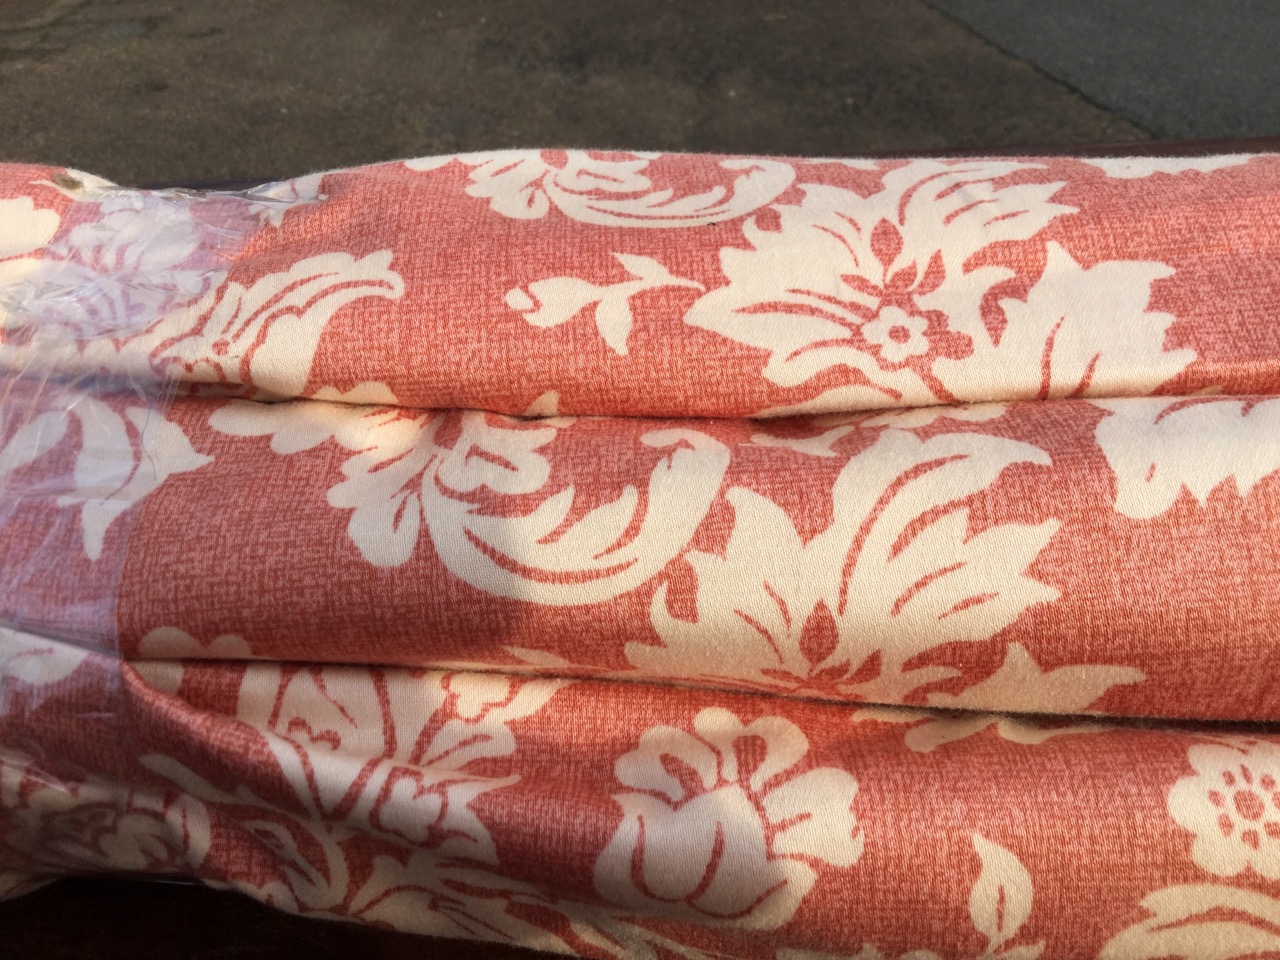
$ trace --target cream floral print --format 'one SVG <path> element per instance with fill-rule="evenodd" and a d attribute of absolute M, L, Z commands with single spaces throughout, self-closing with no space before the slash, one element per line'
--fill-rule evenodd
<path fill-rule="evenodd" d="M 181 874 L 199 866 L 203 859 L 198 851 L 208 848 L 210 827 L 207 807 L 195 798 L 143 788 L 129 789 L 111 780 L 89 774 L 67 780 L 44 769 L 39 759 L 7 749 L 0 750 L 0 805 L 6 812 L 6 841 L 21 843 L 44 871 L 55 870 L 63 863 L 68 871 L 84 872 L 93 869 L 114 873 L 143 872 Z"/>
<path fill-rule="evenodd" d="M 1175 175 L 1186 172 L 1206 173 L 1245 164 L 1255 157 L 1250 154 L 1238 154 L 1201 157 L 1143 157 L 1081 158 L 1083 162 L 1099 169 L 1109 177 L 1117 179 L 1140 179 L 1159 174 Z"/>
<path fill-rule="evenodd" d="M 733 183 L 714 186 L 700 193 L 678 196 L 671 188 L 656 189 L 645 171 L 660 153 L 601 154 L 572 149 L 568 151 L 508 151 L 406 160 L 409 169 L 424 171 L 437 169 L 456 159 L 472 168 L 467 194 L 489 201 L 491 209 L 504 216 L 519 219 L 540 219 L 554 209 L 575 220 L 608 226 L 657 227 L 693 227 L 739 217 L 772 201 L 791 185 L 796 173 L 788 163 L 757 158 L 733 158 L 719 163 Z"/>
<path fill-rule="evenodd" d="M 92 560 L 100 559 L 108 531 L 115 522 L 174 475 L 193 471 L 210 462 L 211 458 L 194 450 L 181 427 L 147 405 L 128 402 L 133 396 L 100 398 L 94 389 L 49 385 L 33 396 L 10 396 L 0 411 L 0 421 L 21 419 L 0 448 L 0 490 L 10 503 L 9 510 L 42 506 L 77 509 L 80 517 L 85 554 Z M 75 423 L 77 455 L 71 472 L 51 471 L 42 465 L 45 458 L 67 438 Z"/>
<path fill-rule="evenodd" d="M 673 726 L 654 727 L 642 736 L 638 748 L 617 760 L 616 776 L 629 791 L 614 795 L 623 812 L 623 821 L 595 864 L 595 887 L 607 900 L 646 914 L 742 925 L 751 929 L 772 929 L 788 921 L 817 879 L 814 862 L 850 868 L 862 855 L 864 840 L 852 807 L 859 787 L 852 775 L 836 768 L 807 766 L 808 740 L 795 725 L 780 717 L 765 717 L 746 723 L 725 709 L 708 707 L 695 716 L 692 732 Z"/>
<path fill-rule="evenodd" d="M 1038 166 L 1019 162 L 914 160 L 884 173 L 881 190 L 867 197 L 837 186 L 799 183 L 800 202 L 772 204 L 776 229 L 756 214 L 743 225 L 748 247 L 726 246 L 719 257 L 728 284 L 708 292 L 687 311 L 685 321 L 769 353 L 763 376 L 775 384 L 798 390 L 832 367 L 848 368 L 848 383 L 802 399 L 808 411 L 989 400 L 993 391 L 1012 399 L 1148 390 L 1180 372 L 1195 356 L 1189 351 L 1164 351 L 1164 334 L 1174 318 L 1147 310 L 1151 284 L 1173 272 L 1160 263 L 1106 261 L 1084 268 L 1058 243 L 1045 243 L 1046 267 L 1024 300 L 1000 299 L 1003 322 L 994 330 L 984 319 L 984 305 L 998 284 L 1017 275 L 1010 267 L 971 264 L 980 252 L 1006 241 L 1028 241 L 1055 219 L 1076 211 L 1052 200 L 1062 183 L 1000 185 L 1001 179 Z M 992 386 L 993 370 L 1003 382 Z"/>
<path fill-rule="evenodd" d="M 493 839 L 473 805 L 482 794 L 515 786 L 521 780 L 510 760 L 517 746 L 509 724 L 536 714 L 565 685 L 561 682 L 474 675 L 259 664 L 248 666 L 236 712 L 237 720 L 260 733 L 292 796 L 284 809 L 242 787 L 233 793 L 204 780 L 173 757 L 156 754 L 141 758 L 145 765 L 195 799 L 236 809 L 238 825 L 270 850 L 279 867 L 278 875 L 236 881 L 257 897 L 294 911 L 354 918 L 416 932 L 450 936 L 498 938 L 548 949 L 565 949 L 559 939 L 507 910 L 513 902 L 530 899 L 530 888 L 500 875 Z M 345 842 L 368 832 L 388 839 L 403 856 L 380 856 L 372 873 L 351 863 Z M 141 662 L 136 669 L 158 689 L 177 689 L 173 673 L 184 669 L 180 662 Z M 304 820 L 289 812 L 298 806 L 307 812 Z"/>
<path fill-rule="evenodd" d="M 970 917 L 975 929 L 986 938 L 987 946 L 975 960 L 1037 960 L 1044 951 L 1044 942 L 1012 943 L 1030 918 L 1033 904 L 1033 884 L 1030 872 L 1012 852 L 977 833 L 972 833 L 971 841 L 981 865 L 968 902 Z M 912 950 L 891 958 L 871 944 L 866 944 L 856 954 L 839 956 L 806 950 L 785 948 L 777 952 L 775 960 L 941 960 L 941 955 L 931 950 Z"/>
<path fill-rule="evenodd" d="M 1220 882 L 1179 884 L 1156 889 L 1141 900 L 1148 917 L 1116 933 L 1099 954 L 1099 960 L 1204 960 L 1251 960 L 1256 957 L 1280 955 L 1280 899 L 1249 887 L 1251 881 L 1273 882 L 1280 879 L 1280 747 L 1273 742 L 1232 735 L 1206 738 L 1188 750 L 1187 759 L 1194 772 L 1176 781 L 1166 799 L 1171 820 L 1190 834 L 1189 856 L 1196 866 L 1215 878 L 1233 878 L 1238 886 Z"/>
<path fill-rule="evenodd" d="M 1178 781 L 1169 794 L 1168 807 L 1173 820 L 1194 834 L 1191 852 L 1194 862 L 1203 869 L 1218 876 L 1233 877 L 1250 870 L 1269 880 L 1280 880 L 1280 746 L 1264 741 L 1241 741 L 1239 745 L 1207 744 L 1192 747 L 1187 757 L 1195 773 Z"/>
<path fill-rule="evenodd" d="M 1127 517 L 1145 521 L 1166 513 L 1186 490 L 1202 507 L 1216 490 L 1229 482 L 1238 496 L 1247 497 L 1259 482 L 1280 470 L 1280 446 L 1264 441 L 1280 431 L 1280 402 L 1274 399 L 1197 397 L 1189 398 L 1135 398 L 1094 401 L 1109 414 L 1097 426 L 1096 439 L 1115 476 L 1117 485 L 1115 509 Z"/>
<path fill-rule="evenodd" d="M 660 643 L 628 643 L 626 657 L 644 675 L 698 679 L 729 678 L 763 689 L 895 702 L 919 686 L 956 675 L 952 668 L 910 665 L 919 654 L 946 643 L 988 640 L 1033 605 L 1055 599 L 1058 591 L 1024 572 L 1059 528 L 1054 519 L 1036 525 L 1004 524 L 971 535 L 964 498 L 983 490 L 1014 463 L 1048 464 L 1047 454 L 1028 444 L 972 433 L 942 434 L 923 440 L 907 430 L 885 429 L 874 443 L 850 459 L 832 486 L 833 522 L 813 539 L 802 540 L 792 519 L 777 503 L 750 489 L 731 487 L 724 496 L 734 511 L 734 528 L 724 553 L 689 552 L 686 559 L 697 574 L 697 616 L 689 620 L 671 613 L 666 583 L 654 594 L 650 619 Z"/>
<path fill-rule="evenodd" d="M 313 402 L 303 409 L 243 402 L 220 408 L 210 420 L 215 429 L 237 436 L 272 436 L 272 450 L 287 454 L 310 449 L 332 437 L 352 454 L 341 467 L 345 478 L 328 491 L 332 507 L 351 511 L 348 533 L 367 561 L 386 568 L 406 563 L 424 533 L 444 564 L 458 578 L 492 594 L 549 605 L 594 603 L 623 593 L 654 577 L 686 546 L 711 507 L 729 462 L 726 446 L 694 429 L 657 429 L 640 437 L 641 448 L 662 453 L 644 492 L 627 485 L 615 499 L 596 504 L 566 527 L 579 493 L 572 484 L 549 494 L 529 513 L 486 513 L 468 498 L 476 493 L 508 498 L 536 493 L 545 487 L 551 472 L 548 450 L 561 431 L 573 429 L 574 419 L 525 420 L 480 412 L 428 413 L 395 407 L 367 407 Z"/>
<path fill-rule="evenodd" d="M 265 223 L 278 227 L 289 210 L 322 202 L 319 175 L 281 184 L 270 184 L 242 195 L 126 190 L 100 185 L 78 199 L 96 214 L 54 239 L 43 211 L 22 218 L 21 236 L 44 243 L 37 269 L 24 259 L 21 279 L 0 287 L 0 318 L 27 326 L 23 338 L 0 339 L 0 369 L 9 373 L 45 371 L 60 380 L 96 377 L 108 372 L 123 384 L 152 388 L 157 378 L 212 383 L 265 396 L 298 394 L 306 384 L 323 329 L 337 310 L 364 297 L 400 298 L 404 291 L 402 278 L 390 268 L 391 250 L 376 251 L 359 258 L 338 251 L 301 258 L 285 269 L 245 284 L 226 281 L 235 255 Z"/>
<path fill-rule="evenodd" d="M 47 245 L 53 239 L 61 219 L 55 211 L 37 208 L 30 197 L 0 198 L 0 325 L 12 322 L 5 314 L 14 307 L 13 288 L 31 274 L 37 267 L 39 260 L 31 255 Z"/>
<path fill-rule="evenodd" d="M 673 276 L 661 264 L 649 257 L 617 253 L 613 256 L 633 279 L 607 284 L 597 284 L 575 277 L 553 277 L 532 282 L 525 288 L 515 288 L 507 293 L 506 304 L 521 313 L 526 321 L 535 326 L 545 328 L 563 324 L 591 306 L 596 326 L 602 338 L 615 353 L 626 356 L 633 319 L 631 299 L 646 290 L 668 287 L 686 287 L 701 291 L 703 287 L 698 283 Z"/>
<path fill-rule="evenodd" d="M 1165 887 L 1142 898 L 1142 907 L 1150 914 L 1147 918 L 1123 930 L 1108 941 L 1098 955 L 1098 960 L 1253 960 L 1280 955 L 1280 900 L 1257 891 L 1218 884 L 1186 884 Z"/>

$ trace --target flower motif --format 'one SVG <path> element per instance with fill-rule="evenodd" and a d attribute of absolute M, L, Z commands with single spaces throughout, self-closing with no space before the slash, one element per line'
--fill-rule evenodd
<path fill-rule="evenodd" d="M 761 375 L 777 387 L 798 391 L 793 401 L 765 412 L 772 414 L 903 407 L 990 400 L 997 379 L 999 393 L 1013 399 L 1153 391 L 1196 359 L 1193 350 L 1165 350 L 1165 333 L 1175 318 L 1149 309 L 1152 284 L 1174 272 L 1164 263 L 1105 260 L 1085 267 L 1056 241 L 1036 238 L 1052 221 L 1077 211 L 1053 199 L 1064 184 L 1035 182 L 1041 166 L 1022 162 L 923 159 L 881 166 L 880 189 L 868 195 L 828 184 L 797 183 L 798 202 L 775 202 L 743 223 L 744 245 L 721 249 L 720 266 L 727 282 L 694 301 L 683 321 L 768 354 Z M 1034 258 L 1004 257 L 1010 243 L 1042 249 L 1045 264 L 1037 277 L 1026 272 Z M 1024 300 L 1000 295 L 1001 285 L 1019 276 L 1030 284 Z"/>
<path fill-rule="evenodd" d="M 516 743 L 507 725 L 539 710 L 563 684 L 553 681 L 520 681 L 504 677 L 414 676 L 401 673 L 314 667 L 292 671 L 266 664 L 250 667 L 241 691 L 238 716 L 260 730 L 305 805 L 333 819 L 353 821 L 432 849 L 438 854 L 494 862 L 493 840 L 469 804 L 481 794 L 514 783 L 518 777 L 487 774 L 473 769 L 478 760 L 511 755 Z M 359 789 L 353 789 L 351 769 L 337 758 L 367 756 Z"/>
<path fill-rule="evenodd" d="M 1055 600 L 1059 591 L 1027 574 L 1028 569 L 1059 527 L 1058 522 L 998 524 L 971 535 L 967 499 L 992 485 L 1008 466 L 1049 463 L 1047 453 L 1028 444 L 974 433 L 944 433 L 923 440 L 907 430 L 885 429 L 873 444 L 848 457 L 831 490 L 832 524 L 806 540 L 782 505 L 752 489 L 731 486 L 722 496 L 733 510 L 733 529 L 723 552 L 688 551 L 684 557 L 697 575 L 694 616 L 669 602 L 682 587 L 670 580 L 660 585 L 651 602 L 649 618 L 660 643 L 630 642 L 623 648 L 630 663 L 644 676 L 741 685 L 835 699 L 899 703 L 920 687 L 954 675 L 952 668 L 918 662 L 918 655 L 949 643 L 987 641 L 1037 603 Z M 802 450 L 807 454 L 829 450 L 839 436 Z"/>
<path fill-rule="evenodd" d="M 595 885 L 605 898 L 639 912 L 712 923 L 732 923 L 752 929 L 772 929 L 788 922 L 816 880 L 815 862 L 846 868 L 859 861 L 865 841 L 851 807 L 859 786 L 853 776 L 840 769 L 802 765 L 810 744 L 800 729 L 782 717 L 763 717 L 745 724 L 726 709 L 706 708 L 693 719 L 693 733 L 669 725 L 652 728 L 641 737 L 639 747 L 616 761 L 616 778 L 632 790 L 613 797 L 623 808 L 623 820 L 595 865 Z"/>
<path fill-rule="evenodd" d="M 71 781 L 61 779 L 28 756 L 11 752 L 0 758 L 0 803 L 14 828 L 6 836 L 7 853 L 15 852 L 46 869 L 61 871 L 109 870 L 118 872 L 185 873 L 200 864 L 209 845 L 210 822 L 204 804 L 192 797 L 128 787 L 88 772 Z"/>
<path fill-rule="evenodd" d="M 145 754 L 139 762 L 194 803 L 204 804 L 256 841 L 263 855 L 259 865 L 234 864 L 223 878 L 264 901 L 291 911 L 358 920 L 420 933 L 500 939 L 566 951 L 559 938 L 507 911 L 513 902 L 533 896 L 532 888 L 502 875 L 499 853 L 482 810 L 473 805 L 478 796 L 521 783 L 515 723 L 537 714 L 564 685 L 565 681 L 411 670 L 255 663 L 246 665 L 233 716 L 238 731 L 254 730 L 272 757 L 256 782 L 226 789 L 166 753 Z M 361 835 L 375 840 L 380 852 L 371 863 L 350 840 Z M 278 782 L 292 797 L 254 792 L 258 785 Z M 208 849 L 207 831 L 200 847 L 189 858 Z"/>
<path fill-rule="evenodd" d="M 887 305 L 874 319 L 861 326 L 861 333 L 866 341 L 879 349 L 881 359 L 891 365 L 901 366 L 912 357 L 926 354 L 930 348 L 930 342 L 926 334 L 929 322 L 924 318 L 908 314 L 899 307 Z"/>
<path fill-rule="evenodd" d="M 580 222 L 623 227 L 687 227 L 703 225 L 740 217 L 773 201 L 791 185 L 796 174 L 789 163 L 757 158 L 729 158 L 720 162 L 721 169 L 737 172 L 730 186 L 720 183 L 698 193 L 679 194 L 671 187 L 656 186 L 647 173 L 650 163 L 662 155 L 654 153 L 603 153 L 578 150 L 513 150 L 462 154 L 455 157 L 433 157 L 404 161 L 410 170 L 431 171 L 457 160 L 471 167 L 468 195 L 488 201 L 493 212 L 515 219 L 540 219 L 554 209 Z"/>
<path fill-rule="evenodd" d="M 1234 876 L 1251 867 L 1265 879 L 1280 880 L 1280 746 L 1268 742 L 1242 741 L 1235 745 L 1219 744 L 1192 746 L 1187 756 L 1196 773 L 1177 781 L 1168 797 L 1168 810 L 1175 821 L 1195 834 L 1191 857 L 1199 867 L 1220 876 Z"/>

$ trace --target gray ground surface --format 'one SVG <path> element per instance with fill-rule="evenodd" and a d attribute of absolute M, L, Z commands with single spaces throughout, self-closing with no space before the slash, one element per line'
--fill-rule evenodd
<path fill-rule="evenodd" d="M 1157 136 L 1169 138 L 1226 138 L 1280 135 L 1280 2 L 1269 0 L 927 0 L 933 6 L 949 14 L 1004 49 L 1071 85 L 1095 102 L 1131 120 Z"/>
<path fill-rule="evenodd" d="M 1117 141 L 1145 138 L 1145 130 L 1095 105 L 918 0 L 654 0 L 626 3 L 603 0 L 295 0 L 180 3 L 151 0 L 0 0 L 0 159 L 66 163 L 127 183 L 293 175 L 316 169 L 430 153 L 529 145 L 826 154 Z"/>

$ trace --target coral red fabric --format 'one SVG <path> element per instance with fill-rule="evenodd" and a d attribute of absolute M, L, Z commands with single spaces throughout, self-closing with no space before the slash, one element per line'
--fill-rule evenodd
<path fill-rule="evenodd" d="M 295 912 L 602 958 L 1280 957 L 1280 555 L 1280 156 L 886 161 L 524 151 L 435 158 L 322 174 L 231 195 L 123 190 L 71 170 L 0 166 L 0 885 L 87 870 L 191 875 Z"/>

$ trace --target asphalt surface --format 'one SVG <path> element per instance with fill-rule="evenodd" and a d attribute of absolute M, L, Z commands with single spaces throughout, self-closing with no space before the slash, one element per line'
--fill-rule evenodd
<path fill-rule="evenodd" d="M 626 3 L 601 0 L 285 0 L 179 4 L 146 0 L 0 0 L 0 159 L 66 163 L 128 184 L 294 175 L 325 168 L 418 155 L 518 146 L 581 146 L 816 155 L 1134 140 L 1148 136 L 1143 128 L 1102 108 L 918 0 L 649 0 Z"/>
<path fill-rule="evenodd" d="M 927 0 L 931 4 L 1009 52 L 1079 91 L 1082 95 L 1161 138 L 1211 139 L 1273 136 L 1280 133 L 1280 2 L 1269 0 L 1062 0 L 1053 3 L 1022 0 Z"/>

